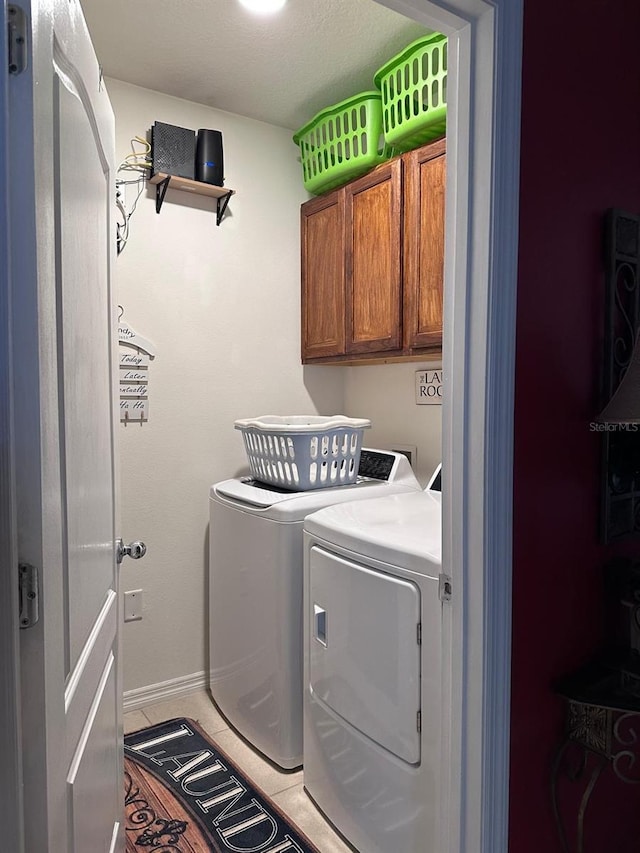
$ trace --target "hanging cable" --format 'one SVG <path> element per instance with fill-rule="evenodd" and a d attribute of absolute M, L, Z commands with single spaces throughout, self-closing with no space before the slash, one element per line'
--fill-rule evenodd
<path fill-rule="evenodd" d="M 116 225 L 117 247 L 118 255 L 123 251 L 129 238 L 130 220 L 136 208 L 139 199 L 144 189 L 145 183 L 148 176 L 148 172 L 152 167 L 152 161 L 150 157 L 151 147 L 150 143 L 140 136 L 136 136 L 131 139 L 131 153 L 127 154 L 116 170 L 116 205 L 122 218 Z M 126 202 L 126 187 L 133 184 L 138 185 L 138 192 L 130 211 L 127 211 Z M 137 173 L 138 177 L 132 179 L 120 178 L 120 173 L 132 173 Z M 143 150 L 138 150 L 135 146 L 143 146 Z"/>

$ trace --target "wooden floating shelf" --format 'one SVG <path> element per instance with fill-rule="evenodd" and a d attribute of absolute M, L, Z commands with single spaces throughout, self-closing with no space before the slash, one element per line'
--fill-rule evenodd
<path fill-rule="evenodd" d="M 234 194 L 235 190 L 230 189 L 209 184 L 178 176 L 170 175 L 163 173 L 157 173 L 149 179 L 149 183 L 156 185 L 161 183 L 169 177 L 169 188 L 188 191 L 217 198 L 223 197 L 229 194 Z"/>
<path fill-rule="evenodd" d="M 149 178 L 149 183 L 156 186 L 156 212 L 159 214 L 168 188 L 180 190 L 211 197 L 217 199 L 217 225 L 220 224 L 230 198 L 236 191 L 231 189 L 210 184 L 179 176 L 158 172 Z"/>

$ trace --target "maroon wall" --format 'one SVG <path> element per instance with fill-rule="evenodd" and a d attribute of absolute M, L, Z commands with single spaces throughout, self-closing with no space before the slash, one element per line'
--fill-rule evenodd
<path fill-rule="evenodd" d="M 550 803 L 549 783 L 552 758 L 562 734 L 562 706 L 551 690 L 551 681 L 588 660 L 603 638 L 602 565 L 614 551 L 598 544 L 600 438 L 588 428 L 598 406 L 598 372 L 601 359 L 604 298 L 601 240 L 603 211 L 612 206 L 640 213 L 640 0 L 525 0 L 516 381 L 514 487 L 514 561 L 510 853 L 560 853 Z M 640 850 L 640 790 L 619 785 L 605 774 L 595 792 L 586 817 L 586 853 L 619 852 Z"/>

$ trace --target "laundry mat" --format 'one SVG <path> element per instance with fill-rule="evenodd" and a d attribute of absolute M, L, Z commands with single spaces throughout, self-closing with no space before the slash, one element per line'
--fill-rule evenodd
<path fill-rule="evenodd" d="M 252 784 L 223 751 L 213 744 L 196 722 L 179 717 L 125 736 L 125 823 L 128 853 L 140 853 L 147 850 L 157 853 L 239 853 L 321 853 L 292 823 L 269 798 Z"/>

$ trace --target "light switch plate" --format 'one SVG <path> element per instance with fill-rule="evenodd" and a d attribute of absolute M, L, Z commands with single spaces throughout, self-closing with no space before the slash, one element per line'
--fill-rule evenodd
<path fill-rule="evenodd" d="M 143 592 L 142 588 L 137 590 L 132 590 L 124 592 L 124 621 L 126 622 L 140 620 L 142 619 L 143 607 Z"/>

